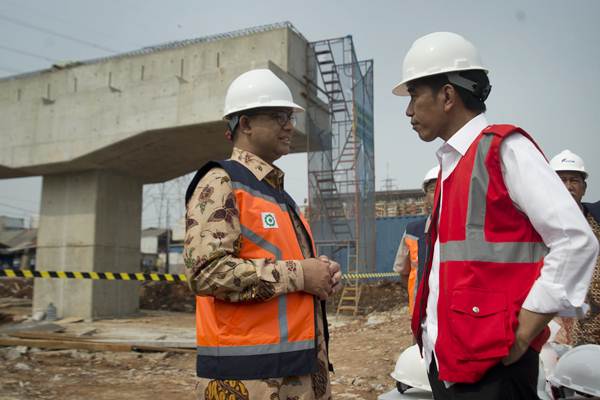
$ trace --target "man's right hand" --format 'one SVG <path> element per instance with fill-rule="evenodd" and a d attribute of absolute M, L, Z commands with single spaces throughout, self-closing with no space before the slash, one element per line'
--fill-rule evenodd
<path fill-rule="evenodd" d="M 326 300 L 332 293 L 332 285 L 329 267 L 330 262 L 315 258 L 310 258 L 301 261 L 304 277 L 304 291 L 314 295 L 322 300 Z"/>

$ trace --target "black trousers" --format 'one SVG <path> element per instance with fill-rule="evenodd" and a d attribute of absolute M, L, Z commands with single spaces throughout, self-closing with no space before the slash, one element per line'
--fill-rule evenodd
<path fill-rule="evenodd" d="M 519 400 L 540 399 L 537 395 L 537 384 L 539 364 L 539 354 L 530 347 L 525 354 L 516 362 L 506 367 L 501 362 L 492 368 L 477 382 L 472 384 L 458 383 L 446 388 L 443 382 L 439 380 L 437 366 L 433 357 L 429 370 L 428 376 L 435 400 L 461 400 L 466 399 L 505 400 Z"/>

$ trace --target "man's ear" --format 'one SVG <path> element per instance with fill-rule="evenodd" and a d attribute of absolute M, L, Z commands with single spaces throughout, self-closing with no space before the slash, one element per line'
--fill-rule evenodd
<path fill-rule="evenodd" d="M 439 90 L 438 94 L 443 102 L 444 111 L 448 112 L 457 105 L 457 101 L 460 101 L 458 93 L 454 87 L 450 84 L 446 84 Z"/>
<path fill-rule="evenodd" d="M 251 132 L 252 127 L 251 126 L 251 122 L 249 117 L 245 115 L 240 116 L 240 117 L 238 129 L 239 133 L 244 134 L 250 134 Z"/>

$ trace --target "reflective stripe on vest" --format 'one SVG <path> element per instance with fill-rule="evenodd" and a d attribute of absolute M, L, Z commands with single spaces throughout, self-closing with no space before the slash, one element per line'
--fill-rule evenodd
<path fill-rule="evenodd" d="M 309 340 L 293 342 L 288 341 L 287 301 L 287 297 L 283 295 L 278 297 L 278 318 L 280 334 L 280 343 L 276 344 L 255 345 L 247 346 L 223 346 L 219 347 L 209 346 L 197 346 L 197 353 L 200 355 L 213 356 L 244 356 L 279 353 L 310 349 L 314 348 L 315 344 L 314 340 Z M 282 260 L 282 251 L 276 246 L 249 229 L 243 225 L 241 227 L 242 235 L 249 239 L 258 246 L 275 255 L 275 259 Z"/>
<path fill-rule="evenodd" d="M 485 162 L 494 135 L 484 135 L 478 145 L 472 172 L 469 193 L 466 227 L 466 240 L 440 243 L 440 262 L 459 261 L 476 261 L 498 263 L 533 263 L 539 261 L 548 253 L 548 249 L 543 242 L 490 242 L 485 240 L 484 228 L 486 208 L 486 200 L 489 181 L 488 171 Z"/>

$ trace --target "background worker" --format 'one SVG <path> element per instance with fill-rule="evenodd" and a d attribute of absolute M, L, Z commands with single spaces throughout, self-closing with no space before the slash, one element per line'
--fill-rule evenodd
<path fill-rule="evenodd" d="M 460 35 L 448 32 L 436 32 L 417 39 L 404 58 L 402 81 L 392 89 L 394 94 L 411 96 L 405 113 L 421 139 L 428 142 L 439 138 L 445 141 L 436 153 L 441 169 L 440 180 L 437 185 L 428 238 L 431 251 L 417 295 L 412 323 L 412 329 L 429 367 L 428 375 L 435 399 L 537 399 L 538 352 L 549 335 L 547 325 L 556 313 L 582 307 L 598 250 L 598 244 L 582 214 L 529 135 L 514 125 L 489 125 L 484 114 L 491 87 L 477 49 Z"/>
<path fill-rule="evenodd" d="M 583 203 L 582 199 L 586 192 L 588 175 L 582 158 L 568 150 L 564 150 L 551 159 L 550 165 L 556 172 L 580 208 L 600 244 L 600 202 L 592 203 Z M 596 264 L 588 292 L 586 301 L 590 308 L 584 318 L 569 321 L 564 326 L 567 332 L 568 343 L 575 346 L 583 344 L 600 344 L 600 257 L 596 259 Z"/>
<path fill-rule="evenodd" d="M 425 235 L 426 229 L 429 223 L 429 215 L 433 206 L 434 193 L 439 171 L 439 165 L 430 169 L 425 176 L 422 185 L 425 196 L 425 205 L 427 216 L 411 222 L 407 225 L 404 233 L 401 239 L 393 267 L 394 271 L 401 274 L 402 281 L 407 288 L 409 303 L 409 315 L 412 315 L 416 293 L 423 271 L 426 258 L 426 244 Z"/>
<path fill-rule="evenodd" d="M 206 164 L 198 171 L 186 193 L 186 232 L 184 250 L 186 273 L 191 288 L 196 295 L 198 396 L 202 399 L 330 399 L 330 388 L 327 342 L 328 336 L 324 302 L 340 285 L 341 276 L 339 264 L 322 257 L 317 258 L 309 226 L 294 202 L 284 189 L 284 173 L 272 163 L 289 152 L 295 124 L 295 114 L 304 110 L 294 102 L 289 87 L 269 70 L 257 69 L 242 74 L 230 84 L 225 98 L 224 117 L 228 123 L 227 137 L 233 141 L 234 148 L 230 159 Z"/>

